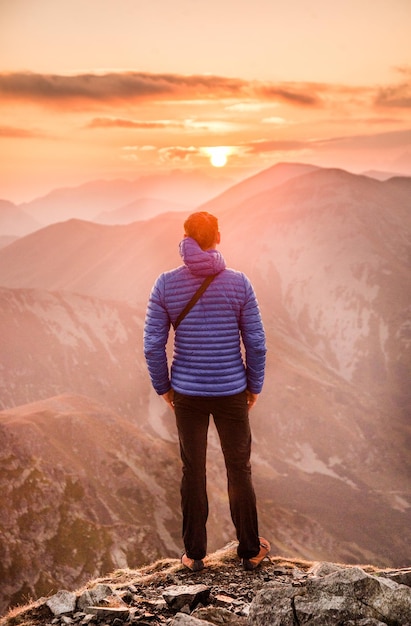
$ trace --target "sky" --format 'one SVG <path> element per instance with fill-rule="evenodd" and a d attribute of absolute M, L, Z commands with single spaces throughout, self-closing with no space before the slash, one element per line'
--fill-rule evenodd
<path fill-rule="evenodd" d="M 30 200 L 58 187 L 77 185 L 94 179 L 135 178 L 145 174 L 180 169 L 238 180 L 282 161 L 343 168 L 353 172 L 376 170 L 411 175 L 411 0 L 229 0 L 0 0 L 0 197 L 17 203 Z"/>

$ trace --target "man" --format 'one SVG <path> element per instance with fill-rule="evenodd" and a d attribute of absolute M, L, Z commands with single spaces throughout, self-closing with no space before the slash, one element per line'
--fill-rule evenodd
<path fill-rule="evenodd" d="M 153 386 L 175 413 L 183 469 L 181 487 L 181 499 L 183 518 L 183 538 L 185 550 L 181 563 L 195 572 L 203 568 L 207 549 L 206 523 L 208 515 L 208 504 L 206 487 L 206 454 L 209 419 L 212 414 L 219 435 L 227 472 L 230 510 L 239 543 L 237 551 L 245 569 L 251 570 L 258 566 L 271 549 L 268 541 L 259 537 L 255 495 L 252 482 L 250 461 L 251 437 L 248 412 L 255 404 L 263 384 L 266 352 L 265 336 L 257 301 L 251 284 L 244 274 L 226 267 L 224 259 L 216 247 L 220 242 L 217 218 L 205 211 L 191 214 L 184 224 L 185 235 L 180 244 L 180 252 L 184 265 L 160 275 L 153 287 L 148 304 L 144 333 L 144 353 Z M 206 277 L 215 277 L 176 329 L 170 380 L 166 352 L 170 324 L 174 326 L 179 315 Z M 241 339 L 245 349 L 245 364 L 242 357 Z"/>

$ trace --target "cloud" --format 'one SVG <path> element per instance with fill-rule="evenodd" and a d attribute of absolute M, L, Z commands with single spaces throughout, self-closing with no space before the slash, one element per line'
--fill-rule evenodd
<path fill-rule="evenodd" d="M 397 108 L 411 108 L 411 80 L 395 86 L 381 88 L 377 94 L 375 101 L 376 106 L 380 107 Z"/>
<path fill-rule="evenodd" d="M 401 75 L 402 80 L 398 83 L 384 87 L 378 88 L 375 98 L 375 103 L 377 107 L 400 108 L 411 108 L 411 66 L 407 65 L 395 68 L 397 72 Z"/>
<path fill-rule="evenodd" d="M 174 146 L 173 147 L 161 148 L 159 151 L 160 158 L 164 161 L 187 161 L 191 156 L 195 156 L 201 153 L 200 152 L 199 149 L 192 146 L 188 147 Z"/>
<path fill-rule="evenodd" d="M 146 145 L 140 146 L 134 145 L 132 146 L 124 146 L 123 145 L 122 150 L 127 151 L 152 151 L 157 150 L 157 147 L 152 145 Z"/>
<path fill-rule="evenodd" d="M 164 129 L 172 127 L 184 128 L 184 124 L 167 120 L 163 121 L 136 121 L 127 119 L 99 117 L 100 118 L 95 118 L 85 127 L 92 129 L 105 128 L 120 128 L 142 130 L 147 130 Z"/>
<path fill-rule="evenodd" d="M 309 142 L 294 140 L 261 140 L 251 142 L 246 145 L 247 152 L 250 154 L 262 154 L 280 151 L 293 151 L 304 150 L 311 145 Z"/>
<path fill-rule="evenodd" d="M 242 113 L 243 112 L 249 113 L 250 112 L 258 112 L 262 110 L 266 106 L 272 106 L 271 102 L 266 104 L 260 102 L 254 101 L 249 101 L 247 102 L 239 102 L 225 106 L 225 110 L 238 112 Z"/>
<path fill-rule="evenodd" d="M 191 119 L 187 119 L 183 121 L 171 120 L 154 120 L 150 121 L 132 120 L 122 118 L 98 117 L 90 121 L 85 128 L 96 129 L 119 128 L 141 130 L 149 130 L 182 129 L 196 131 L 207 131 L 217 133 L 228 132 L 236 129 L 237 125 L 229 122 L 213 121 L 199 121 Z"/>
<path fill-rule="evenodd" d="M 326 87 L 319 85 L 285 83 L 273 84 L 212 75 L 153 74 L 137 72 L 109 72 L 102 74 L 92 73 L 72 75 L 44 74 L 30 72 L 0 73 L 0 95 L 3 99 L 16 100 L 59 106 L 63 103 L 79 105 L 129 103 L 144 100 L 160 100 L 179 101 L 188 100 L 239 99 L 247 102 L 251 100 L 275 102 L 279 101 L 298 106 L 313 107 L 322 105 L 319 92 Z"/>
<path fill-rule="evenodd" d="M 237 123 L 226 121 L 220 121 L 216 120 L 208 121 L 200 121 L 192 119 L 187 119 L 184 123 L 184 128 L 188 130 L 199 131 L 204 131 L 214 133 L 225 133 L 232 132 L 238 129 L 239 125 Z"/>
<path fill-rule="evenodd" d="M 288 123 L 284 118 L 280 117 L 268 117 L 270 118 L 266 118 L 262 119 L 262 123 L 267 124 L 281 125 L 288 124 Z"/>
<path fill-rule="evenodd" d="M 241 80 L 214 76 L 204 76 L 198 75 L 188 76 L 168 74 L 152 74 L 132 72 L 97 74 L 62 75 L 50 74 L 40 74 L 28 72 L 0 74 L 0 93 L 3 98 L 26 100 L 54 104 L 64 101 L 71 102 L 75 101 L 80 102 L 111 103 L 118 101 L 124 102 L 145 99 L 153 99 L 199 97 L 208 99 L 218 97 L 232 97 L 242 94 L 248 83 Z"/>
<path fill-rule="evenodd" d="M 411 129 L 405 129 L 407 130 L 393 131 L 368 135 L 355 135 L 343 137 L 338 137 L 314 141 L 309 144 L 312 145 L 328 147 L 335 146 L 340 149 L 359 150 L 365 149 L 380 150 L 403 148 L 411 146 Z"/>
<path fill-rule="evenodd" d="M 399 149 L 411 147 L 411 129 L 396 131 L 366 135 L 356 135 L 336 137 L 324 139 L 292 140 L 260 140 L 250 142 L 244 145 L 248 154 L 265 154 L 273 152 L 281 152 L 294 151 L 334 149 L 355 151 L 368 150 L 382 151 L 392 149 Z"/>
<path fill-rule="evenodd" d="M 45 136 L 38 132 L 23 128 L 14 127 L 8 126 L 0 126 L 0 138 L 6 138 L 29 139 L 42 137 Z"/>
<path fill-rule="evenodd" d="M 322 105 L 322 101 L 316 90 L 318 86 L 304 84 L 300 86 L 284 84 L 286 85 L 265 85 L 257 89 L 257 93 L 260 93 L 264 100 L 278 100 L 294 105 L 315 107 Z"/>

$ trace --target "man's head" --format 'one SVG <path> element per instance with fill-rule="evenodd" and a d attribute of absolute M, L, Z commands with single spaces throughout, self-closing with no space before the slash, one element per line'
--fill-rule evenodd
<path fill-rule="evenodd" d="M 220 234 L 218 228 L 218 221 L 216 217 L 207 212 L 195 212 L 188 217 L 184 224 L 185 235 L 196 240 L 200 247 L 205 250 L 215 247 L 220 241 Z"/>

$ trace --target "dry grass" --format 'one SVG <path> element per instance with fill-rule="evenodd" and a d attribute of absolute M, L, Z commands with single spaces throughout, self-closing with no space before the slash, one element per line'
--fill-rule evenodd
<path fill-rule="evenodd" d="M 91 589 L 98 584 L 106 584 L 117 590 L 121 590 L 130 585 L 145 587 L 150 585 L 155 586 L 165 582 L 181 582 L 181 575 L 187 572 L 178 559 L 165 558 L 137 569 L 119 569 L 107 576 L 93 580 L 75 592 L 78 596 L 86 590 Z M 51 619 L 43 598 L 24 605 L 13 608 L 0 620 L 0 626 L 38 626 Z M 206 571 L 211 571 L 215 573 L 222 572 L 226 575 L 228 569 L 238 569 L 239 562 L 236 550 L 237 542 L 231 542 L 221 549 L 209 555 L 205 559 Z M 307 572 L 318 563 L 297 558 L 293 559 L 278 556 L 269 556 L 270 564 L 285 570 L 290 570 L 290 574 L 296 569 Z M 371 574 L 383 571 L 379 568 L 369 565 L 359 565 L 363 570 Z M 344 564 L 335 563 L 341 567 L 351 567 Z M 390 571 L 388 567 L 385 571 Z"/>

